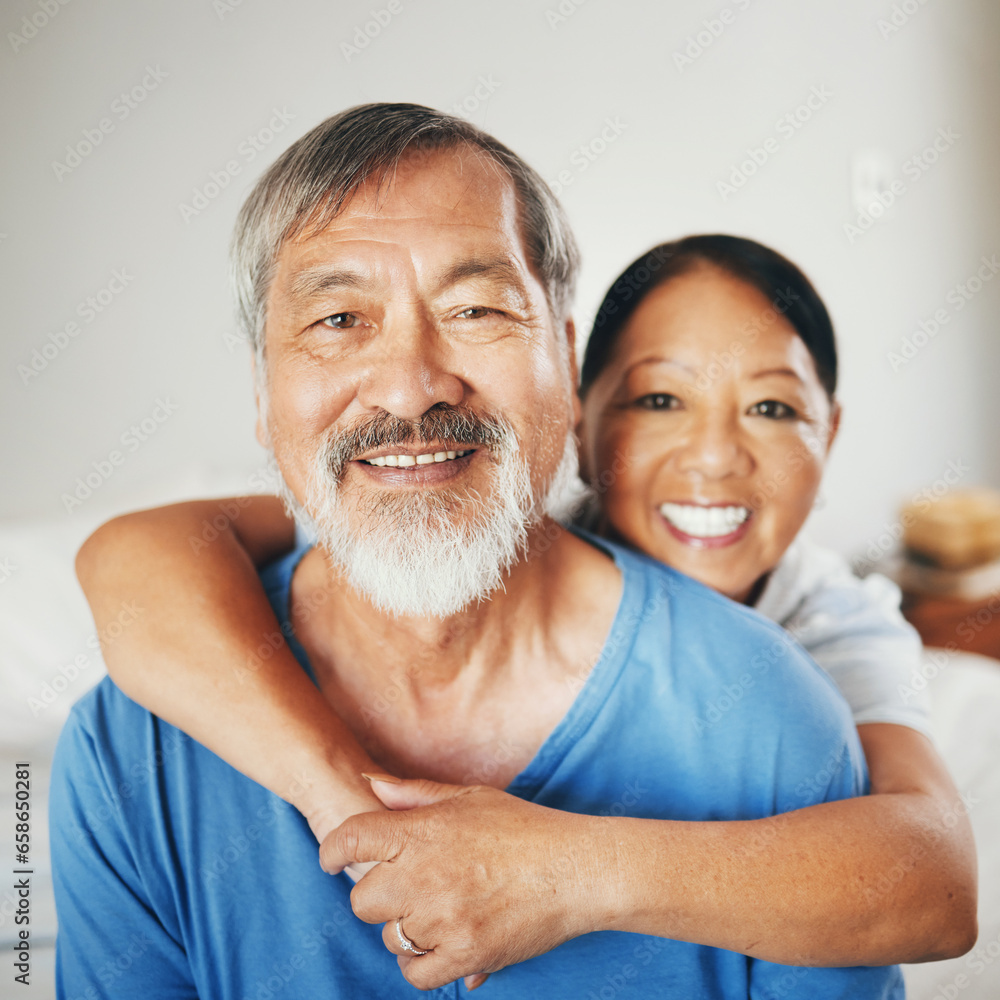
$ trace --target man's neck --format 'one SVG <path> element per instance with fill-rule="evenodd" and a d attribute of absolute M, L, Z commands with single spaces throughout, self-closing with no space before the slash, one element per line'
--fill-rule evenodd
<path fill-rule="evenodd" d="M 447 618 L 396 616 L 377 610 L 370 601 L 352 589 L 318 547 L 303 559 L 293 583 L 293 611 L 297 605 L 309 633 L 328 653 L 351 646 L 382 656 L 422 664 L 421 675 L 427 684 L 447 683 L 480 652 L 501 664 L 510 654 L 512 644 L 550 632 L 567 602 L 579 607 L 581 594 L 569 585 L 583 565 L 608 563 L 607 557 L 550 520 L 532 531 L 524 554 L 505 576 L 502 585 L 484 599 Z"/>
<path fill-rule="evenodd" d="M 318 549 L 305 555 L 292 581 L 292 622 L 326 696 L 371 755 L 398 774 L 412 773 L 459 781 L 504 738 L 525 749 L 525 759 L 510 759 L 511 774 L 496 773 L 498 782 L 518 772 L 566 711 L 600 655 L 620 601 L 623 580 L 612 560 L 590 544 L 551 523 L 534 532 L 526 552 L 494 594 L 460 614 L 443 619 L 389 618 L 351 590 Z"/>

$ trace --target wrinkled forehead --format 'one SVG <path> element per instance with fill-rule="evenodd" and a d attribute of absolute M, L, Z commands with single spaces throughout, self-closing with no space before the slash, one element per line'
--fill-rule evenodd
<path fill-rule="evenodd" d="M 333 219 L 305 227 L 302 232 L 286 240 L 279 253 L 271 289 L 286 295 L 300 285 L 301 276 L 326 264 L 364 270 L 383 280 L 403 279 L 408 272 L 418 279 L 427 276 L 436 268 L 451 268 L 466 260 L 505 261 L 510 275 L 518 274 L 522 283 L 540 285 L 532 274 L 520 226 L 518 201 L 513 182 L 505 170 L 484 152 L 464 145 L 441 150 L 408 152 L 390 172 L 368 178 Z"/>

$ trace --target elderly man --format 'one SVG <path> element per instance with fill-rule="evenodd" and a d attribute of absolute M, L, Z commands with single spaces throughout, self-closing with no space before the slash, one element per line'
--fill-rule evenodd
<path fill-rule="evenodd" d="M 273 997 L 403 997 L 431 987 L 450 997 L 465 991 L 458 977 L 511 962 L 483 990 L 499 998 L 590 997 L 902 996 L 898 969 L 792 969 L 663 936 L 671 926 L 650 885 L 670 867 L 663 820 L 755 818 L 862 792 L 865 778 L 856 732 L 825 678 L 771 626 L 651 560 L 557 527 L 558 503 L 575 474 L 571 297 L 576 255 L 558 206 L 539 177 L 510 151 L 468 124 L 412 105 L 370 105 L 331 118 L 294 144 L 260 181 L 243 208 L 233 249 L 241 314 L 256 346 L 261 438 L 272 447 L 291 501 L 313 520 L 320 540 L 265 570 L 262 579 L 300 661 L 345 720 L 396 774 L 429 776 L 421 808 L 352 820 L 326 842 L 323 862 L 333 871 L 352 861 L 383 861 L 357 884 L 319 870 L 311 831 L 299 814 L 103 682 L 77 705 L 60 744 L 53 791 L 53 852 L 60 920 L 59 979 L 62 997 L 191 997 L 269 1000 Z M 724 725 L 700 732 L 694 707 L 739 682 L 748 659 L 781 648 L 783 669 L 763 672 Z M 362 719 L 363 706 L 416 659 L 422 666 L 385 716 Z M 497 945 L 485 964 L 478 936 L 487 926 Z M 454 788 L 478 772 L 494 787 Z"/>

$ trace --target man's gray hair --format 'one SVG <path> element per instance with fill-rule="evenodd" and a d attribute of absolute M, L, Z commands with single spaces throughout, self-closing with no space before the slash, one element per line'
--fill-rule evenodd
<path fill-rule="evenodd" d="M 231 247 L 232 273 L 239 326 L 255 352 L 259 385 L 263 380 L 266 301 L 279 251 L 286 240 L 308 230 L 318 231 L 327 226 L 368 178 L 388 181 L 403 155 L 414 151 L 431 152 L 465 144 L 483 151 L 510 176 L 519 202 L 522 234 L 529 259 L 545 289 L 549 308 L 559 322 L 569 316 L 580 262 L 577 246 L 562 208 L 542 177 L 503 144 L 467 121 L 417 104 L 372 103 L 351 108 L 322 122 L 288 148 L 258 181 L 239 213 Z"/>

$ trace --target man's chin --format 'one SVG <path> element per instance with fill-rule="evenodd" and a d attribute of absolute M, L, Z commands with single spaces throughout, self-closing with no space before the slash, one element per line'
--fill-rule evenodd
<path fill-rule="evenodd" d="M 385 541 L 368 538 L 361 543 L 332 538 L 322 531 L 320 543 L 331 563 L 347 584 L 377 611 L 395 618 L 427 618 L 442 619 L 454 616 L 489 598 L 502 585 L 508 572 L 521 553 L 522 546 L 516 538 L 498 545 L 496 540 L 477 539 L 451 542 L 428 538 L 422 545 L 411 545 L 404 551 L 406 532 L 398 532 L 396 545 L 379 544 Z"/>

